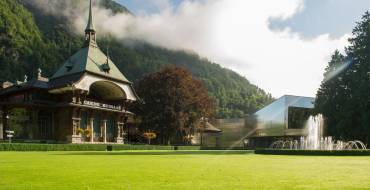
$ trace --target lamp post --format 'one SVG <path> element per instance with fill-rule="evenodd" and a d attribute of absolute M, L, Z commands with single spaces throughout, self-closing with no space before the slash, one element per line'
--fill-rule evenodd
<path fill-rule="evenodd" d="M 247 149 L 249 145 L 249 139 L 244 139 L 243 142 L 244 149 Z"/>
<path fill-rule="evenodd" d="M 14 137 L 14 131 L 6 130 L 7 137 L 8 137 L 9 143 L 10 145 L 12 137 Z"/>
<path fill-rule="evenodd" d="M 14 137 L 14 131 L 12 131 L 10 130 L 9 119 L 10 118 L 9 115 L 6 115 L 5 119 L 6 117 L 7 128 L 9 129 L 5 131 L 7 137 L 9 141 L 9 145 L 11 142 L 11 138 Z"/>
<path fill-rule="evenodd" d="M 204 117 L 202 117 L 201 120 L 200 135 L 200 144 L 202 147 L 203 143 L 203 134 L 206 127 L 207 121 L 208 119 Z"/>

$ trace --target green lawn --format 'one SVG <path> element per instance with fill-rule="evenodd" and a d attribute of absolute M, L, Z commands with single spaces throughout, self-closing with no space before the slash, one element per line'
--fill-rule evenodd
<path fill-rule="evenodd" d="M 223 190 L 234 189 L 344 189 L 370 189 L 370 157 L 352 157 L 286 156 L 243 154 L 239 152 L 227 152 L 230 154 L 223 154 L 223 152 L 179 152 L 157 151 L 153 152 L 143 151 L 133 152 L 6 152 L 0 152 L 0 189 L 83 189 L 128 189 L 132 190 L 163 189 L 219 189 Z"/>

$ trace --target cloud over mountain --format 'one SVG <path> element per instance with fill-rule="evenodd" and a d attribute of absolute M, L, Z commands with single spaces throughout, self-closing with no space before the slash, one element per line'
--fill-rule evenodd
<path fill-rule="evenodd" d="M 215 0 L 183 1 L 178 7 L 174 8 L 165 0 L 160 2 L 161 11 L 153 14 L 140 14 L 135 16 L 127 14 L 114 14 L 110 11 L 97 6 L 94 7 L 95 24 L 98 30 L 98 35 L 111 34 L 121 39 L 128 38 L 136 38 L 160 46 L 172 49 L 182 49 L 194 51 L 223 66 L 232 69 L 245 76 L 253 82 L 276 96 L 287 94 L 314 96 L 322 78 L 323 71 L 332 52 L 336 49 L 343 49 L 347 42 L 348 34 L 336 39 L 331 39 L 328 34 L 323 34 L 311 39 L 305 39 L 298 34 L 293 32 L 288 27 L 281 31 L 274 31 L 269 28 L 269 22 L 271 18 L 288 19 L 303 10 L 304 0 L 282 0 L 278 1 L 260 0 L 247 1 L 243 0 Z M 76 7 L 75 1 L 31 0 L 47 13 L 61 15 L 68 18 L 73 24 L 76 32 L 81 33 L 86 25 L 88 1 L 84 1 Z"/>

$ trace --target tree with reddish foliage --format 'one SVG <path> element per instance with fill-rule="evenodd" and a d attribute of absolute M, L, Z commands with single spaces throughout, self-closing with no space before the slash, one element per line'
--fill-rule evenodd
<path fill-rule="evenodd" d="M 142 121 L 141 128 L 145 130 L 154 130 L 158 135 L 161 144 L 178 143 L 186 143 L 186 137 L 194 133 L 196 126 L 202 117 L 211 117 L 215 111 L 214 99 L 209 96 L 207 91 L 203 84 L 192 76 L 190 72 L 182 68 L 172 66 L 168 66 L 155 73 L 145 75 L 138 85 L 137 91 L 144 103 L 139 107 L 138 114 L 140 114 Z"/>

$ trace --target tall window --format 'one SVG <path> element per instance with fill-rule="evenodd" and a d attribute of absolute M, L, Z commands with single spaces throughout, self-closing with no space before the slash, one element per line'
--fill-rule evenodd
<path fill-rule="evenodd" d="M 88 115 L 86 111 L 83 111 L 81 114 L 80 127 L 83 129 L 87 129 L 87 115 Z"/>
<path fill-rule="evenodd" d="M 94 117 L 93 121 L 94 133 L 94 141 L 99 141 L 101 136 L 101 118 L 99 114 L 95 114 Z"/>
<path fill-rule="evenodd" d="M 115 141 L 114 140 L 114 139 L 116 132 L 116 122 L 113 117 L 109 117 L 107 121 L 107 140 L 111 142 Z"/>
<path fill-rule="evenodd" d="M 306 108 L 293 107 L 289 107 L 288 110 L 288 128 L 291 129 L 303 129 L 310 115 L 310 109 Z"/>
<path fill-rule="evenodd" d="M 38 123 L 39 133 L 40 139 L 45 139 L 43 140 L 52 139 L 53 135 L 52 121 L 52 117 L 51 113 L 50 113 L 46 111 L 40 111 L 39 114 L 38 119 Z"/>

